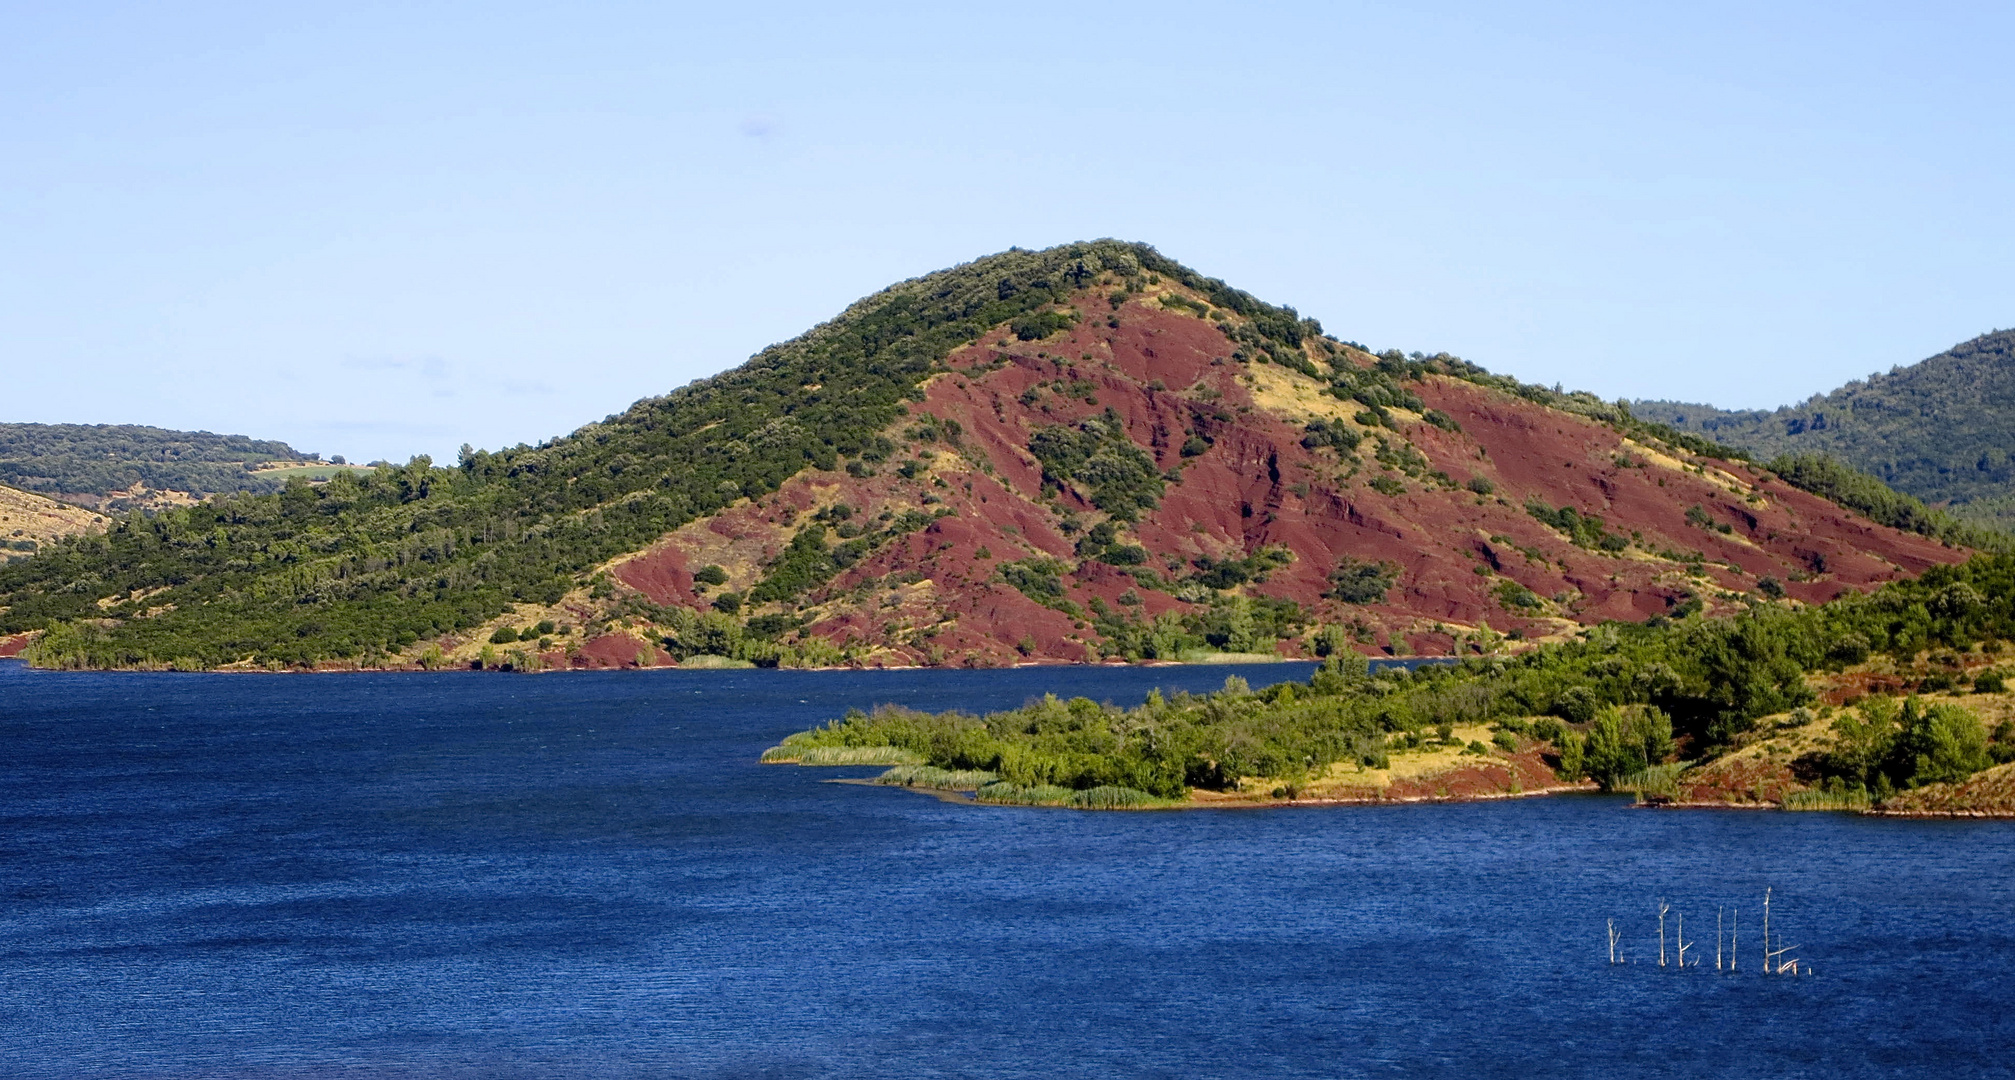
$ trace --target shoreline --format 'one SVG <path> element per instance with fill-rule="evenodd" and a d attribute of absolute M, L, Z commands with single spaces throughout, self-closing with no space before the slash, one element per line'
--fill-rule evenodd
<path fill-rule="evenodd" d="M 1063 804 L 1043 805 L 981 802 L 976 797 L 976 789 L 956 789 L 882 783 L 874 778 L 831 778 L 822 783 L 903 790 L 936 798 L 942 802 L 978 808 L 1051 810 L 1085 812 L 1145 812 L 1213 810 L 1252 810 L 1301 808 L 1363 808 L 1471 804 L 1564 796 L 1623 798 L 1627 793 L 1603 793 L 1587 782 L 1512 792 L 1485 792 L 1462 795 L 1406 795 L 1387 798 L 1242 798 L 1235 796 L 1199 798 L 1195 788 L 1187 798 L 1152 805 L 1109 807 L 1088 807 Z M 1885 810 L 1878 808 L 1793 811 L 1778 803 L 1695 801 L 1683 802 L 1631 802 L 1617 807 L 1622 810 L 1689 810 L 1837 814 L 1896 819 L 1942 819 L 1996 821 L 2015 820 L 2015 811 L 1977 810 Z"/>
<path fill-rule="evenodd" d="M 377 667 L 337 664 L 269 669 L 234 664 L 191 671 L 178 671 L 168 667 L 42 668 L 27 663 L 21 656 L 40 631 L 0 637 L 0 661 L 19 660 L 33 670 L 55 672 L 294 675 L 347 674 L 454 674 L 546 675 L 582 672 L 712 670 L 726 671 L 777 670 L 806 671 L 939 671 L 1018 670 L 1028 668 L 1138 668 L 1255 667 L 1288 664 L 1321 664 L 1322 658 L 1219 653 L 1194 660 L 1089 661 L 1045 658 L 1026 660 L 1012 664 L 969 667 L 952 664 L 851 664 L 786 668 L 737 663 L 661 664 L 549 665 L 534 671 L 497 668 L 472 668 L 463 663 L 431 669 L 412 664 Z M 1366 656 L 1373 671 L 1395 667 L 1414 668 L 1428 664 L 1458 664 L 1464 657 L 1452 656 Z"/>
<path fill-rule="evenodd" d="M 1135 670 L 1144 668 L 1267 667 L 1291 664 L 1321 664 L 1321 659 L 1284 657 L 1277 660 L 1203 661 L 1144 661 L 1136 663 L 1090 663 L 1067 661 L 1034 661 L 994 667 L 977 668 L 946 665 L 842 665 L 811 667 L 780 667 L 703 665 L 601 666 L 553 666 L 534 671 L 470 668 L 462 666 L 429 669 L 416 666 L 380 667 L 324 667 L 271 669 L 229 666 L 182 672 L 171 668 L 114 667 L 110 668 L 42 668 L 29 663 L 17 653 L 0 655 L 0 662 L 16 661 L 31 670 L 55 674 L 312 675 L 379 674 L 434 675 L 508 675 L 531 676 L 618 672 L 642 673 L 715 671 L 720 672 L 779 671 L 804 672 L 950 672 L 1022 670 L 1032 668 L 1109 668 L 1119 670 Z M 1372 666 L 1396 666 L 1407 663 L 1455 663 L 1460 657 L 1371 658 Z"/>

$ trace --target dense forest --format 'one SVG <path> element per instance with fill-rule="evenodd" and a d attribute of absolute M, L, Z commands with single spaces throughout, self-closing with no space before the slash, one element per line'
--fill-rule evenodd
<path fill-rule="evenodd" d="M 1962 517 L 2004 525 L 2015 521 L 2015 329 L 1988 333 L 1909 367 L 1876 373 L 1800 403 L 1772 410 L 1727 411 L 1704 405 L 1665 401 L 1633 401 L 1631 411 L 1640 417 L 1741 448 L 1760 459 L 1785 455 L 1828 455 L 1879 478 L 1893 488 L 1934 504 L 1948 503 Z"/>
<path fill-rule="evenodd" d="M 251 469 L 267 462 L 316 460 L 283 442 L 251 439 L 243 436 L 180 431 L 137 425 L 0 424 L 0 484 L 50 495 L 100 495 L 136 486 L 201 495 L 230 492 L 277 492 L 283 481 L 254 475 Z"/>
<path fill-rule="evenodd" d="M 1995 655 L 2015 632 L 2015 556 L 1978 556 L 1962 565 L 1933 568 L 1921 577 L 1801 610 L 1761 602 L 1740 616 L 1603 624 L 1570 643 L 1545 646 L 1512 658 L 1476 657 L 1451 665 L 1371 672 L 1362 656 L 1339 652 L 1306 683 L 1284 683 L 1255 694 L 1236 678 L 1212 695 L 1158 695 L 1132 710 L 1052 697 L 1015 710 L 981 716 L 881 708 L 791 736 L 764 758 L 829 763 L 904 762 L 902 781 L 977 790 L 982 801 L 1118 807 L 1184 797 L 1191 789 L 1292 788 L 1338 763 L 1382 767 L 1393 748 L 1449 738 L 1454 727 L 1494 723 L 1505 746 L 1532 737 L 1548 743 L 1562 779 L 1591 777 L 1606 789 L 1671 758 L 1710 756 L 1744 739 L 1762 718 L 1806 706 L 1813 699 L 1805 676 L 1885 656 L 1924 670 L 1916 690 L 1951 689 L 1957 654 L 1983 649 Z M 1838 748 L 1819 765 L 1831 785 L 1877 793 L 1957 779 L 2015 757 L 2015 730 L 1988 734 L 1968 711 L 1948 704 L 1876 699 L 1837 720 Z M 1981 676 L 2001 690 L 2001 675 Z"/>

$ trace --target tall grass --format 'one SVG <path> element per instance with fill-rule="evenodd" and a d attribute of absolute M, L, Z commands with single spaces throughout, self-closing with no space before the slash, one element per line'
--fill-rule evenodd
<path fill-rule="evenodd" d="M 922 755 L 912 750 L 887 746 L 814 746 L 794 745 L 787 739 L 783 744 L 770 748 L 763 753 L 761 760 L 767 763 L 793 763 L 806 766 L 876 765 L 889 766 L 921 765 L 924 760 Z"/>
<path fill-rule="evenodd" d="M 1781 807 L 1787 811 L 1860 811 L 1870 809 L 1872 801 L 1867 791 L 1859 787 L 1834 790 L 1812 789 L 1787 793 Z"/>
<path fill-rule="evenodd" d="M 1678 776 L 1691 766 L 1693 762 L 1677 762 L 1652 766 L 1644 770 L 1621 778 L 1611 789 L 1618 792 L 1636 792 L 1640 802 L 1653 797 L 1672 798 L 1678 793 Z"/>
<path fill-rule="evenodd" d="M 1049 785 L 1020 785 L 1003 781 L 982 786 L 976 793 L 976 801 L 997 805 L 1052 806 L 1088 809 L 1123 809 L 1156 807 L 1174 805 L 1178 800 L 1163 799 L 1135 789 L 1108 785 L 1081 790 Z"/>
<path fill-rule="evenodd" d="M 955 791 L 976 790 L 998 781 L 996 773 L 982 770 L 949 770 L 922 764 L 903 764 L 885 771 L 875 782 L 882 784 Z"/>

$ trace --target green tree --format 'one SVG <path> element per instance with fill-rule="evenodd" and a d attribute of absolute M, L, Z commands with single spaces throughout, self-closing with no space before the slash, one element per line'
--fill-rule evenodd
<path fill-rule="evenodd" d="M 1654 706 L 1606 707 L 1597 717 L 1588 735 L 1585 751 L 1586 772 L 1605 791 L 1612 790 L 1622 780 L 1666 759 L 1673 752 L 1674 742 L 1670 718 Z"/>
<path fill-rule="evenodd" d="M 1892 698 L 1875 696 L 1864 699 L 1856 710 L 1844 710 L 1830 725 L 1836 740 L 1828 756 L 1828 772 L 1872 788 L 1895 739 L 1897 707 Z"/>
<path fill-rule="evenodd" d="M 1899 717 L 1901 730 L 1891 750 L 1892 774 L 1901 786 L 1914 787 L 1932 783 L 1959 781 L 1992 765 L 1985 731 L 1975 714 L 1959 706 L 1941 703 L 1924 707 L 1914 698 L 1906 702 Z"/>

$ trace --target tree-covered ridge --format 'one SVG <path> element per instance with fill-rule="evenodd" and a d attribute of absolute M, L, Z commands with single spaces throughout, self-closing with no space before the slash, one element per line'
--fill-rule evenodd
<path fill-rule="evenodd" d="M 1256 694 L 1234 679 L 1220 693 L 1151 698 L 1133 710 L 1055 699 L 987 716 L 927 714 L 887 706 L 788 737 L 765 760 L 819 760 L 843 749 L 866 762 L 876 749 L 898 751 L 925 767 L 987 776 L 1007 796 L 1032 788 L 1067 794 L 1115 787 L 1145 798 L 1179 798 L 1191 791 L 1298 785 L 1343 763 L 1380 767 L 1391 750 L 1462 727 L 1494 722 L 1509 742 L 1535 736 L 1551 744 L 1564 780 L 1592 776 L 1608 788 L 1678 753 L 1709 757 L 1743 740 L 1761 718 L 1805 706 L 1814 699 L 1806 676 L 1864 662 L 1877 654 L 1908 663 L 1934 650 L 1965 650 L 2015 637 L 2015 556 L 1983 556 L 1879 589 L 1803 610 L 1760 604 L 1737 618 L 1603 624 L 1572 642 L 1539 648 L 1514 658 L 1475 658 L 1453 665 L 1369 672 L 1361 656 L 1339 653 L 1306 684 L 1284 683 Z M 1990 754 L 1985 735 L 1949 712 L 1914 706 L 1844 744 L 1833 774 L 1870 784 L 1934 783 L 2015 755 L 2015 744 Z M 1126 796 L 1106 796 L 1110 805 L 1126 805 Z"/>
<path fill-rule="evenodd" d="M 1770 410 L 1720 410 L 1711 406 L 1667 401 L 1637 401 L 1629 406 L 1636 415 L 1742 448 L 1762 459 L 1782 455 L 1828 455 L 1876 476 L 1894 488 L 1934 504 L 1950 502 L 1957 513 L 1987 521 L 2015 520 L 2015 330 L 2001 330 L 1980 336 L 1909 367 L 1874 374 L 1797 404 Z"/>
<path fill-rule="evenodd" d="M 170 662 L 206 667 L 245 661 L 268 665 L 380 659 L 418 640 L 482 623 L 515 602 L 550 603 L 585 582 L 593 568 L 743 498 L 762 496 L 806 468 L 835 469 L 841 457 L 873 456 L 883 430 L 898 420 L 946 355 L 996 327 L 1054 313 L 1029 329 L 1038 335 L 1066 322 L 1060 310 L 1076 285 L 1102 272 L 1133 280 L 1154 274 L 1184 283 L 1268 329 L 1261 342 L 1319 332 L 1312 323 L 1177 265 L 1146 246 L 1101 240 L 1035 252 L 1013 250 L 883 289 L 792 341 L 768 348 L 737 369 L 652 399 L 555 441 L 491 452 L 466 448 L 456 468 L 435 467 L 427 458 L 317 485 L 295 482 L 279 493 L 235 495 L 147 518 L 127 517 L 104 534 L 52 546 L 34 560 L 0 569 L 0 633 L 49 629 L 38 653 L 46 662 L 93 667 Z M 1090 482 L 1111 485 L 1116 479 L 1095 471 Z"/>
<path fill-rule="evenodd" d="M 1960 519 L 1944 511 L 1928 507 L 1916 497 L 1891 489 L 1879 479 L 1829 457 L 1809 454 L 1784 454 L 1770 461 L 1767 467 L 1794 486 L 1820 496 L 1890 527 L 1939 539 L 1944 542 L 1989 551 L 2005 552 L 2015 548 L 2015 538 L 1996 527 Z"/>
<path fill-rule="evenodd" d="M 169 430 L 150 426 L 0 423 L 0 484 L 46 494 L 95 495 L 130 489 L 135 486 L 203 495 L 235 491 L 276 492 L 283 481 L 254 474 L 252 468 L 268 462 L 318 460 L 279 441 L 253 439 L 243 436 Z"/>

